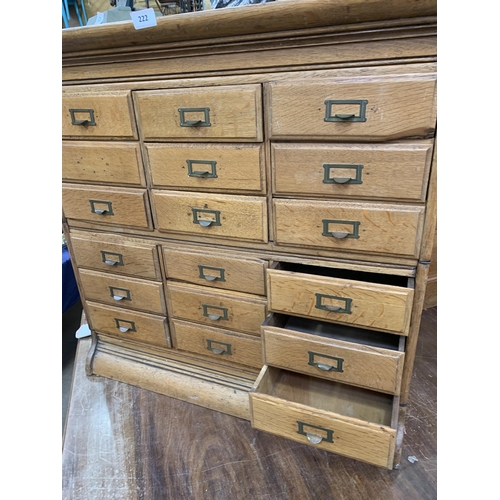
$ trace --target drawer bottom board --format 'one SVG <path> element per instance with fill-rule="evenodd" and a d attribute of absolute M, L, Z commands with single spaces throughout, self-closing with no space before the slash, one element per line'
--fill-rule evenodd
<path fill-rule="evenodd" d="M 258 371 L 226 370 L 219 365 L 212 368 L 202 365 L 195 364 L 195 360 L 188 357 L 184 358 L 177 354 L 170 357 L 166 353 L 155 354 L 153 350 L 139 350 L 136 345 L 98 335 L 98 340 L 87 367 L 87 373 L 115 380 L 240 418 L 250 421 L 249 398 L 248 394 L 258 375 Z"/>

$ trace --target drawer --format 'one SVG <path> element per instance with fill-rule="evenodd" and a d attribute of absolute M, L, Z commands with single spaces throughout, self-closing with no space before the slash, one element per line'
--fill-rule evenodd
<path fill-rule="evenodd" d="M 120 188 L 115 187 L 99 188 L 95 186 L 85 186 L 64 184 L 62 191 L 62 201 L 64 214 L 69 219 L 74 219 L 103 224 L 121 226 L 128 226 L 146 229 L 152 229 L 152 224 L 147 193 L 146 189 Z"/>
<path fill-rule="evenodd" d="M 222 144 L 146 144 L 146 147 L 153 186 L 185 190 L 235 193 L 244 192 L 266 194 L 266 181 L 264 153 L 264 147 L 260 144 Z"/>
<path fill-rule="evenodd" d="M 166 318 L 164 317 L 108 306 L 87 302 L 86 305 L 86 312 L 89 318 L 91 326 L 98 333 L 107 334 L 127 340 L 131 340 L 161 347 L 171 347 L 169 332 Z"/>
<path fill-rule="evenodd" d="M 436 126 L 436 74 L 419 75 L 393 76 L 364 76 L 317 81 L 285 82 L 275 82 L 267 84 L 266 90 L 268 100 L 270 139 L 300 138 L 318 140 L 330 139 L 339 140 L 371 140 L 375 141 L 390 140 L 407 137 L 423 137 L 433 134 Z"/>
<path fill-rule="evenodd" d="M 396 438 L 397 398 L 389 395 L 272 367 L 264 366 L 250 394 L 251 420 L 253 428 L 334 453 L 390 469 L 393 465 Z"/>
<path fill-rule="evenodd" d="M 262 351 L 261 340 L 255 337 L 225 330 L 198 325 L 174 319 L 171 321 L 172 341 L 174 347 L 181 350 L 210 357 L 219 361 L 222 361 L 249 366 L 260 369 L 262 366 Z"/>
<path fill-rule="evenodd" d="M 62 148 L 62 168 L 63 180 L 70 181 L 80 181 L 94 183 L 108 183 L 135 186 L 146 186 L 144 172 L 139 144 L 126 143 L 87 142 L 79 141 L 64 141 Z"/>
<path fill-rule="evenodd" d="M 115 274 L 122 274 L 156 280 L 161 280 L 161 273 L 156 245 L 144 243 L 118 235 L 108 235 L 96 233 L 87 233 L 71 231 L 71 240 L 72 254 L 78 268 L 89 268 Z"/>
<path fill-rule="evenodd" d="M 143 140 L 212 141 L 237 141 L 259 142 L 263 140 L 262 125 L 261 85 L 237 85 L 230 86 L 141 91 L 135 92 L 134 97 L 137 107 L 141 131 Z"/>
<path fill-rule="evenodd" d="M 433 146 L 431 141 L 383 144 L 308 144 L 272 143 L 273 193 L 279 195 L 331 198 L 378 199 L 394 199 L 421 202 L 425 202 Z"/>
<path fill-rule="evenodd" d="M 225 292 L 195 285 L 175 283 L 168 281 L 167 286 L 170 311 L 172 317 L 209 325 L 220 328 L 238 331 L 260 336 L 261 326 L 267 315 L 266 299 L 237 292 Z"/>
<path fill-rule="evenodd" d="M 266 320 L 262 328 L 262 337 L 265 348 L 264 364 L 288 370 L 391 394 L 399 395 L 404 358 L 404 337 L 380 332 L 272 313 Z"/>
<path fill-rule="evenodd" d="M 62 137 L 69 138 L 110 139 L 114 140 L 133 139 L 138 139 L 131 97 L 131 91 L 104 91 L 97 93 L 75 93 L 67 92 L 63 93 L 62 106 Z"/>
<path fill-rule="evenodd" d="M 263 197 L 220 195 L 189 193 L 172 191 L 152 190 L 152 197 L 156 226 L 161 231 L 185 234 L 198 235 L 209 238 L 214 237 L 261 242 L 268 242 L 267 215 L 267 200 Z"/>
<path fill-rule="evenodd" d="M 401 205 L 382 203 L 361 203 L 341 201 L 290 200 L 280 199 L 273 199 L 275 223 L 274 227 L 276 244 L 341 251 L 371 253 L 383 255 L 391 255 L 412 258 L 417 258 L 421 242 L 425 208 L 421 206 Z"/>
<path fill-rule="evenodd" d="M 226 255 L 223 251 L 215 248 L 197 251 L 190 249 L 180 249 L 176 247 L 169 247 L 163 244 L 163 252 L 167 276 L 169 278 L 201 285 L 259 295 L 265 295 L 265 270 L 267 266 L 267 261 L 256 259 L 250 259 L 236 252 L 231 252 Z"/>
<path fill-rule="evenodd" d="M 282 269 L 268 269 L 267 274 L 267 283 L 269 311 L 287 314 L 386 332 L 408 335 L 414 292 L 413 288 L 405 288 L 413 283 L 404 277 L 317 267 L 281 264 Z"/>
<path fill-rule="evenodd" d="M 80 269 L 79 274 L 84 293 L 86 299 L 115 305 L 122 307 L 136 309 L 159 314 L 166 314 L 166 309 L 163 290 L 162 283 L 127 277 L 122 277 L 115 275 Z"/>

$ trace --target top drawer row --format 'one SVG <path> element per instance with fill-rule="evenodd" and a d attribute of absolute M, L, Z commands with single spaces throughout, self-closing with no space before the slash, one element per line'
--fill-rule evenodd
<path fill-rule="evenodd" d="M 263 88 L 265 113 L 262 104 L 262 88 L 260 84 L 194 88 L 128 91 L 74 92 L 68 90 L 63 94 L 62 123 L 63 138 L 73 138 L 158 141 L 195 141 L 260 142 L 264 140 L 264 115 L 269 139 L 341 140 L 389 140 L 407 137 L 423 137 L 433 133 L 436 121 L 436 74 L 417 75 L 323 79 L 265 83 Z"/>

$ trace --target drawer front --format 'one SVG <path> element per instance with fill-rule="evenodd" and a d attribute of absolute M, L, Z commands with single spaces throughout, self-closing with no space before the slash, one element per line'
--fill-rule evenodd
<path fill-rule="evenodd" d="M 81 181 L 93 183 L 108 183 L 138 186 L 146 186 L 139 144 L 72 141 L 64 141 L 62 148 L 62 168 L 63 180 L 72 181 Z"/>
<path fill-rule="evenodd" d="M 262 368 L 262 348 L 260 339 L 220 329 L 197 325 L 174 319 L 172 322 L 172 338 L 173 346 L 181 350 L 211 357 L 215 359 L 258 368 Z"/>
<path fill-rule="evenodd" d="M 75 259 L 76 265 L 80 268 L 89 268 L 109 273 L 134 276 L 156 280 L 161 280 L 161 276 L 156 245 L 139 243 L 116 235 L 103 235 L 92 233 L 87 235 L 81 233 L 77 234 L 71 233 L 72 254 Z"/>
<path fill-rule="evenodd" d="M 265 295 L 265 270 L 267 266 L 267 261 L 246 259 L 238 256 L 225 256 L 219 252 L 218 255 L 212 254 L 207 251 L 199 252 L 184 250 L 180 250 L 163 246 L 163 251 L 167 276 L 169 278 L 212 287 L 260 295 Z"/>
<path fill-rule="evenodd" d="M 404 335 L 408 335 L 414 293 L 412 289 L 402 287 L 335 278 L 316 276 L 277 270 L 267 270 L 269 310 L 297 316 L 314 318 L 335 323 L 344 324 Z"/>
<path fill-rule="evenodd" d="M 152 196 L 157 228 L 161 231 L 165 231 L 184 234 L 199 235 L 205 237 L 215 237 L 262 242 L 268 242 L 267 223 L 267 203 L 266 198 L 260 197 L 220 195 L 203 194 L 153 190 Z"/>
<path fill-rule="evenodd" d="M 232 145 L 224 144 L 181 144 L 177 145 L 147 144 L 146 147 L 153 186 L 200 191 L 236 193 L 241 192 L 257 193 L 266 194 L 266 179 L 264 165 L 263 145 L 245 144 Z"/>
<path fill-rule="evenodd" d="M 417 258 L 420 247 L 425 208 L 420 206 L 397 205 L 378 203 L 356 203 L 333 201 L 294 200 L 274 199 L 275 233 L 275 240 L 278 245 L 288 245 L 354 252 L 366 252 L 384 255 L 395 255 L 405 257 Z"/>
<path fill-rule="evenodd" d="M 348 140 L 385 140 L 409 137 L 421 137 L 433 134 L 436 124 L 436 74 L 402 77 L 373 77 L 339 78 L 326 81 L 306 83 L 269 83 L 267 87 L 268 93 L 270 138 L 275 139 L 298 138 Z"/>
<path fill-rule="evenodd" d="M 246 141 L 257 142 L 262 141 L 261 85 L 242 85 L 240 86 L 229 86 L 148 91 L 137 91 L 135 95 L 143 140 L 218 141 Z"/>
<path fill-rule="evenodd" d="M 418 143 L 380 144 L 303 144 L 277 143 L 271 145 L 274 183 L 274 194 L 283 195 L 315 197 L 395 199 L 418 201 L 425 201 L 433 143 L 422 141 Z"/>
<path fill-rule="evenodd" d="M 132 340 L 161 347 L 171 347 L 170 338 L 166 318 L 149 314 L 87 302 L 86 307 L 86 312 L 89 317 L 91 327 L 99 333 L 106 334 L 128 340 Z"/>
<path fill-rule="evenodd" d="M 62 190 L 62 201 L 64 214 L 69 219 L 75 219 L 103 224 L 128 226 L 146 229 L 152 229 L 151 214 L 150 216 L 147 191 L 142 189 L 110 188 L 99 188 L 65 184 Z"/>
<path fill-rule="evenodd" d="M 250 393 L 252 420 L 252 427 L 276 435 L 304 444 L 383 467 L 392 468 L 395 445 L 396 431 L 390 427 L 352 422 L 337 416 L 333 413 L 317 410 L 304 405 L 295 405 L 287 401 Z M 318 435 L 322 438 L 321 442 L 314 444 Z"/>
<path fill-rule="evenodd" d="M 145 311 L 160 314 L 166 314 L 166 309 L 162 285 L 162 283 L 124 277 L 80 269 L 79 271 L 80 279 L 86 299 L 106 303 L 117 306 Z"/>
<path fill-rule="evenodd" d="M 170 304 L 170 311 L 172 317 L 209 325 L 214 327 L 239 331 L 260 336 L 260 328 L 266 317 L 266 300 L 234 292 L 224 292 L 194 285 L 180 284 L 168 282 L 167 286 Z"/>
<path fill-rule="evenodd" d="M 130 91 L 113 91 L 111 92 L 102 92 L 98 94 L 70 93 L 64 93 L 62 101 L 62 136 L 68 138 L 83 138 L 119 140 L 124 139 L 138 139 Z"/>
<path fill-rule="evenodd" d="M 265 364 L 314 376 L 398 395 L 400 390 L 404 353 L 402 352 L 333 339 L 327 339 L 313 335 L 270 326 L 263 326 L 262 333 L 265 349 Z"/>

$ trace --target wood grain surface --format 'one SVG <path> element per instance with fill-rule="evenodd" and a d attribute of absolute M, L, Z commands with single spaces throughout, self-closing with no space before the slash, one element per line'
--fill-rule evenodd
<path fill-rule="evenodd" d="M 400 469 L 392 471 L 346 458 L 252 429 L 250 422 L 107 379 L 85 376 L 85 359 L 90 343 L 89 339 L 80 339 L 62 454 L 62 499 L 69 500 L 282 500 L 344 499 L 431 500 L 437 498 L 437 464 L 436 415 L 437 411 L 436 330 L 437 308 L 424 310 L 407 413 L 406 432 Z M 408 462 L 408 456 L 415 456 L 419 462 Z"/>

